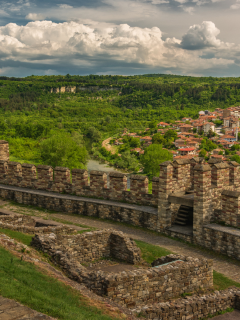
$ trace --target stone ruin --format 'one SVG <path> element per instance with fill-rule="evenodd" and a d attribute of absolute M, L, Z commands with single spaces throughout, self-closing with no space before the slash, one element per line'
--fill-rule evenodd
<path fill-rule="evenodd" d="M 48 234 L 52 232 L 56 234 L 66 234 L 78 232 L 73 228 L 71 228 L 62 224 L 51 222 L 50 224 L 41 220 L 36 219 L 30 216 L 28 216 L 20 214 L 11 213 L 6 210 L 1 209 L 0 214 L 0 228 L 4 229 L 8 229 L 29 234 Z"/>
<path fill-rule="evenodd" d="M 121 232 L 109 230 L 101 230 L 103 231 L 88 232 L 83 234 L 73 235 L 49 234 L 43 235 L 37 234 L 32 241 L 32 245 L 38 249 L 49 254 L 53 262 L 62 268 L 63 271 L 72 279 L 85 285 L 99 295 L 106 296 L 115 302 L 130 308 L 139 305 L 167 300 L 175 297 L 185 292 L 192 292 L 200 287 L 205 289 L 213 287 L 213 277 L 212 262 L 205 259 L 196 259 L 179 255 L 171 255 L 157 260 L 153 262 L 152 267 L 148 267 L 142 263 L 141 252 L 134 242 Z M 83 266 L 85 263 L 104 258 L 112 258 L 136 266 L 135 270 L 118 272 L 92 271 Z"/>
<path fill-rule="evenodd" d="M 106 297 L 114 302 L 129 308 L 136 314 L 140 314 L 148 319 L 171 319 L 175 320 L 190 319 L 196 320 L 223 310 L 230 308 L 240 309 L 240 291 L 236 287 L 224 291 L 201 295 L 196 294 L 191 297 L 177 299 L 181 294 L 206 290 L 211 291 L 213 283 L 213 269 L 211 260 L 199 259 L 173 254 L 159 258 L 152 262 L 151 267 L 143 263 L 140 250 L 133 241 L 121 232 L 107 230 L 88 232 L 81 234 L 68 234 L 75 231 L 71 228 L 40 223 L 33 218 L 18 214 L 11 214 L 3 208 L 0 212 L 0 227 L 31 234 L 36 233 L 32 240 L 32 245 L 36 248 L 49 254 L 53 262 L 60 267 L 70 278 L 83 284 L 97 294 Z M 96 270 L 86 267 L 86 263 L 93 263 L 102 259 L 113 259 L 124 266 L 131 264 L 134 269 L 118 272 Z"/>

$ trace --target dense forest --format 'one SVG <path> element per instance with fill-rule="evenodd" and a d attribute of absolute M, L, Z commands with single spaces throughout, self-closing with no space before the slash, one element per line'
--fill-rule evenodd
<path fill-rule="evenodd" d="M 85 167 L 88 156 L 103 157 L 110 157 L 101 147 L 101 143 L 105 138 L 117 136 L 126 128 L 133 132 L 143 131 L 154 122 L 172 122 L 187 116 L 197 119 L 199 110 L 213 110 L 217 108 L 225 108 L 235 105 L 240 105 L 240 78 L 234 78 L 192 77 L 156 74 L 139 76 L 113 76 L 109 75 L 101 76 L 96 75 L 82 76 L 31 76 L 24 78 L 14 78 L 0 77 L 0 139 L 9 140 L 11 151 L 11 160 L 36 163 L 48 163 L 73 167 Z M 51 93 L 51 89 L 65 86 L 77 86 L 76 93 Z M 65 146 L 64 151 L 60 151 L 60 145 Z M 111 156 L 116 159 L 117 155 Z"/>

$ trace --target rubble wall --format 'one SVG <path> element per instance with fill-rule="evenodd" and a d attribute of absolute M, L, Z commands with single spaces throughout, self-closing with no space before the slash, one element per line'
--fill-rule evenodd
<path fill-rule="evenodd" d="M 228 309 L 236 309 L 240 310 L 240 293 L 239 288 L 231 288 L 226 290 L 220 291 L 215 291 L 214 293 L 201 296 L 191 296 L 186 299 L 178 299 L 174 301 L 169 302 L 165 302 L 153 305 L 148 305 L 134 309 L 134 311 L 147 319 L 154 319 L 189 320 L 187 319 L 196 320 L 207 319 L 211 316 L 217 315 L 219 313 Z"/>
<path fill-rule="evenodd" d="M 42 251 L 50 254 L 53 261 L 63 269 L 67 273 L 69 277 L 79 282 L 84 284 L 98 294 L 103 295 L 120 304 L 128 307 L 132 307 L 143 304 L 167 300 L 175 297 L 185 292 L 191 292 L 200 288 L 206 289 L 212 288 L 213 282 L 213 264 L 211 260 L 199 259 L 177 255 L 170 255 L 164 258 L 173 262 L 169 264 L 158 265 L 150 268 L 146 267 L 141 267 L 141 255 L 140 250 L 133 241 L 126 237 L 123 233 L 109 230 L 101 230 L 103 231 L 92 232 L 74 236 L 56 235 L 52 234 L 48 235 L 36 235 L 32 241 L 32 245 Z M 139 268 L 131 271 L 124 271 L 116 273 L 97 271 L 90 271 L 83 267 L 82 263 L 96 260 L 102 257 L 116 257 L 114 252 L 118 252 L 117 258 L 132 264 L 140 264 Z M 125 245 L 121 245 L 124 241 Z"/>

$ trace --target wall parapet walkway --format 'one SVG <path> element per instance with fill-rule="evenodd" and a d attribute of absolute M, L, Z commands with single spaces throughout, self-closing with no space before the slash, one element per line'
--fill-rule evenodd
<path fill-rule="evenodd" d="M 21 204 L 32 205 L 51 210 L 64 212 L 83 215 L 112 220 L 115 221 L 128 223 L 132 225 L 142 227 L 151 230 L 157 231 L 157 221 L 158 219 L 157 208 L 146 206 L 141 206 L 113 201 L 82 197 L 39 190 L 35 190 L 13 186 L 0 185 L 0 195 L 3 199 L 15 201 Z"/>

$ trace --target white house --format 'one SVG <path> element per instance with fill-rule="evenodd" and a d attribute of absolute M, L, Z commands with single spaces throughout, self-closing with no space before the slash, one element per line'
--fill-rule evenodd
<path fill-rule="evenodd" d="M 215 124 L 211 122 L 205 122 L 207 123 L 203 123 L 203 129 L 204 133 L 208 133 L 211 129 L 212 132 L 215 132 Z"/>

